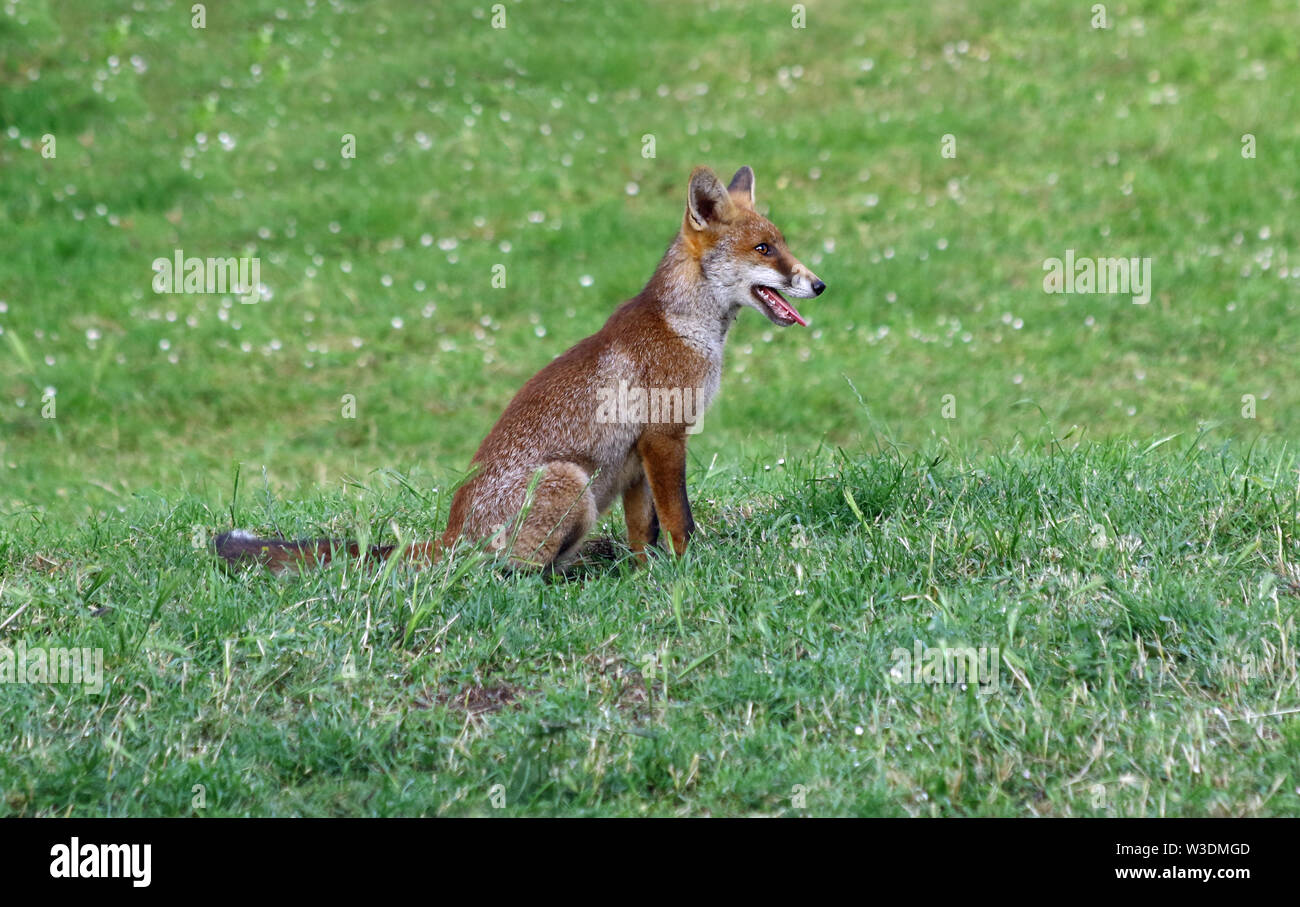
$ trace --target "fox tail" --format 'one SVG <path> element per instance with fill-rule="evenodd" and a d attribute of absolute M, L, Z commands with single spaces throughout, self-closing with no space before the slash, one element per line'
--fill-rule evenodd
<path fill-rule="evenodd" d="M 260 538 L 244 530 L 232 530 L 217 536 L 214 542 L 215 553 L 231 565 L 257 563 L 279 573 L 326 565 L 339 556 L 375 563 L 386 561 L 399 549 L 397 545 L 372 545 L 364 550 L 355 540 L 313 539 L 291 540 Z M 437 542 L 421 542 L 411 546 L 403 552 L 405 559 L 419 563 L 431 563 L 436 554 Z"/>

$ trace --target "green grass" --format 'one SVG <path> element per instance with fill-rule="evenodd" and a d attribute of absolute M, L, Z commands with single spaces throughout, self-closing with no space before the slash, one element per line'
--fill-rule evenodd
<path fill-rule="evenodd" d="M 807 3 L 807 29 L 790 28 L 790 4 L 507 3 L 508 28 L 492 29 L 488 3 L 209 3 L 206 29 L 191 29 L 188 3 L 52 4 L 0 4 L 0 624 L 4 645 L 102 647 L 107 689 L 0 685 L 0 813 L 189 815 L 194 784 L 207 786 L 207 814 L 493 813 L 488 791 L 503 784 L 510 814 L 784 813 L 802 784 L 809 814 L 1294 814 L 1299 806 L 1296 621 L 1300 310 L 1295 174 L 1300 168 L 1299 18 L 1291 1 L 1107 4 L 1110 29 L 1090 29 L 1091 3 Z M 550 582 L 461 560 L 433 573 L 329 571 L 289 580 L 219 571 L 200 544 L 230 523 L 277 532 L 427 537 L 443 528 L 448 492 L 513 391 L 643 285 L 680 220 L 687 174 L 696 164 L 757 170 L 759 202 L 830 290 L 803 308 L 811 327 L 780 331 L 748 312 L 732 332 L 721 395 L 692 443 L 689 482 L 701 532 L 688 556 Z M 152 294 L 150 263 L 179 247 L 192 256 L 259 255 L 269 299 Z M 1152 300 L 1043 293 L 1043 260 L 1066 253 L 1152 258 Z M 999 687 L 991 694 L 891 679 L 892 653 L 916 642 L 1000 649 Z M 339 156 L 343 134 L 357 137 L 357 159 Z M 1256 136 L 1258 157 L 1242 158 L 1242 134 Z"/>
<path fill-rule="evenodd" d="M 283 581 L 259 571 L 227 577 L 191 546 L 194 529 L 223 519 L 191 495 L 139 500 L 123 525 L 45 526 L 36 539 L 5 538 L 6 551 L 50 551 L 50 561 L 4 578 L 9 605 L 25 606 L 21 636 L 31 645 L 87 645 L 104 649 L 106 688 L 99 697 L 71 686 L 33 685 L 6 688 L 0 809 L 13 814 L 492 814 L 492 788 L 501 784 L 507 814 L 1266 815 L 1300 811 L 1300 723 L 1276 712 L 1295 706 L 1296 577 L 1276 565 L 1295 559 L 1297 492 L 1294 460 L 1255 460 L 1186 443 L 1149 450 L 1127 444 L 1019 451 L 975 462 L 896 455 L 737 464 L 698 472 L 695 485 L 702 536 L 682 561 L 661 557 L 647 570 L 624 563 L 559 582 L 478 569 L 462 556 L 429 573 L 359 571 L 349 562 Z M 244 522 L 293 532 L 383 530 L 390 514 L 415 514 L 417 533 L 438 523 L 402 485 L 378 477 L 371 486 L 291 504 L 247 489 L 237 507 Z M 898 650 L 917 643 L 999 649 L 1000 672 L 992 690 L 891 677 Z M 206 808 L 191 809 L 193 785 L 205 785 Z"/>

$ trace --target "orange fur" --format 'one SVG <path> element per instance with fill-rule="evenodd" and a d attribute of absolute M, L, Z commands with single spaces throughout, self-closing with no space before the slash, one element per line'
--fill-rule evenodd
<path fill-rule="evenodd" d="M 724 340 L 741 306 L 752 306 L 780 326 L 805 322 L 779 290 L 802 298 L 820 294 L 825 285 L 791 254 L 780 231 L 753 208 L 753 171 L 745 166 L 725 188 L 708 168 L 697 168 L 691 176 L 682 227 L 645 288 L 611 315 L 603 328 L 546 365 L 515 395 L 472 459 L 473 473 L 452 498 L 448 527 L 438 543 L 424 543 L 406 555 L 416 562 L 429 562 L 462 537 L 483 543 L 521 565 L 557 567 L 572 559 L 598 517 L 619 497 L 623 499 L 630 546 L 641 559 L 663 531 L 670 535 L 675 552 L 682 553 L 694 528 L 685 481 L 686 441 L 719 388 Z M 253 559 L 282 569 L 328 558 L 337 549 L 359 557 L 355 544 L 323 541 L 287 542 L 241 537 L 237 545 L 227 535 L 217 551 L 230 560 Z M 655 420 L 637 410 L 613 420 L 600 418 L 601 408 L 621 386 L 677 393 L 680 400 L 688 389 L 696 412 L 668 408 L 674 418 Z M 392 554 L 392 546 L 376 546 L 367 555 L 381 560 Z"/>

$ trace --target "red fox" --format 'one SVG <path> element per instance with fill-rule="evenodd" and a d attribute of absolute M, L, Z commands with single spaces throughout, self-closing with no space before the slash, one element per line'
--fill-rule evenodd
<path fill-rule="evenodd" d="M 690 176 L 683 224 L 643 291 L 615 311 L 601 329 L 546 365 L 518 392 L 472 458 L 472 473 L 453 496 L 448 527 L 439 541 L 419 543 L 404 552 L 412 561 L 430 563 L 460 538 L 480 542 L 517 564 L 557 570 L 572 561 L 599 516 L 621 495 L 630 549 L 643 561 L 663 530 L 677 555 L 684 552 L 694 528 L 685 480 L 687 440 L 719 388 L 725 339 L 741 307 L 753 307 L 779 327 L 808 324 L 782 293 L 802 299 L 821 295 L 826 285 L 790 253 L 783 234 L 754 208 L 754 171 L 745 165 L 725 188 L 711 169 L 698 166 Z M 260 539 L 237 529 L 215 539 L 216 552 L 229 561 L 253 560 L 279 570 L 329 561 L 336 551 L 356 558 L 362 554 L 356 542 Z M 370 559 L 387 559 L 397 546 L 372 546 L 366 553 Z"/>

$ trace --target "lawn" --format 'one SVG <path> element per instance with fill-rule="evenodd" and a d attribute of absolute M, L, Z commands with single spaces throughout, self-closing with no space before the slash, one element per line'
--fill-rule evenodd
<path fill-rule="evenodd" d="M 1300 688 L 1297 675 L 1300 487 L 1300 261 L 1295 174 L 1300 171 L 1300 15 L 1289 1 L 1106 4 L 1106 29 L 1088 3 L 807 3 L 801 29 L 789 4 L 506 3 L 503 29 L 490 3 L 209 3 L 200 29 L 187 3 L 0 4 L 0 646 L 102 648 L 105 687 L 0 683 L 0 814 L 29 815 L 640 815 L 1295 815 L 1300 809 Z M 204 546 L 221 528 L 407 539 L 433 536 L 474 449 L 519 385 L 641 288 L 680 222 L 690 169 L 756 169 L 758 203 L 830 289 L 801 308 L 811 325 L 781 330 L 746 312 L 731 333 L 721 394 L 692 443 L 688 478 L 700 531 L 685 559 L 592 565 L 563 580 L 505 572 L 466 550 L 428 573 L 343 565 L 291 579 L 219 570 Z M 152 261 L 185 255 L 259 257 L 261 296 L 154 294 Z M 1045 293 L 1044 262 L 1068 253 L 1151 260 L 1150 296 Z M 898 662 L 915 648 L 971 647 L 993 658 L 987 685 L 915 679 Z M 617 507 L 601 532 L 622 534 Z"/>

